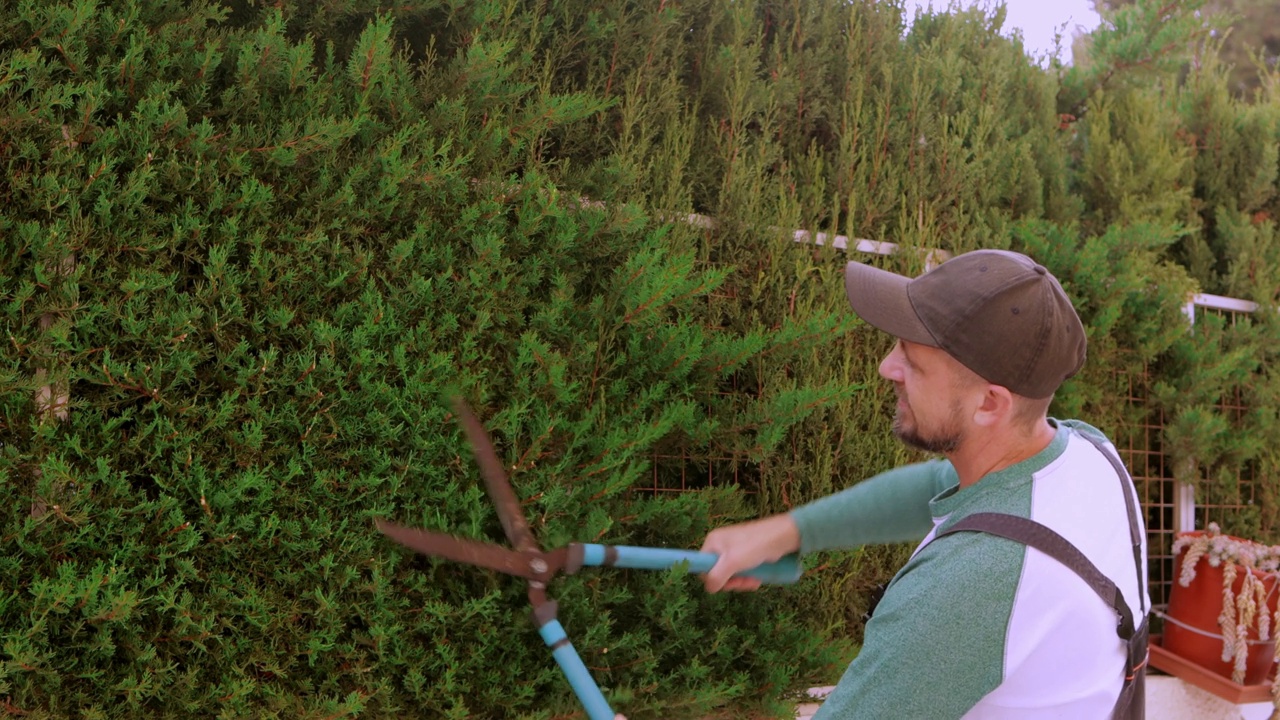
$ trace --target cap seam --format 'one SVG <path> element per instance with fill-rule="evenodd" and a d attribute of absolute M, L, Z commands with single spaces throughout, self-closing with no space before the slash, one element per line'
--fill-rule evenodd
<path fill-rule="evenodd" d="M 1037 337 L 1034 350 L 1022 372 L 1022 376 L 1018 380 L 1018 385 L 1023 386 L 1028 383 L 1034 366 L 1047 344 L 1051 322 L 1048 315 L 1052 307 L 1051 298 L 1044 298 L 1044 289 L 1042 288 L 1041 324 L 1037 331 Z M 1027 397 L 1034 397 L 1030 388 L 1021 388 L 1029 392 L 1015 391 Z"/>
<path fill-rule="evenodd" d="M 987 304 L 992 298 L 1010 289 L 1021 280 L 1016 277 L 1012 277 L 1006 281 L 989 289 L 982 294 L 978 295 L 970 302 L 963 307 L 961 315 L 967 318 L 972 317 L 971 312 L 976 308 L 980 308 Z M 931 327 L 922 321 L 926 329 L 935 340 L 939 348 L 956 357 L 954 346 L 945 345 L 938 339 L 937 335 Z M 917 316 L 920 317 L 920 313 L 916 307 L 914 298 L 909 290 L 908 297 Z M 984 375 L 971 367 L 966 362 L 960 361 L 969 369 L 985 379 L 991 380 Z M 948 324 L 953 327 L 959 323 L 953 319 Z"/>

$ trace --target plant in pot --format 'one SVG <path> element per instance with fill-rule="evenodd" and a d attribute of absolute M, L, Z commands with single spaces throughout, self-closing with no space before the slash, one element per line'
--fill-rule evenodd
<path fill-rule="evenodd" d="M 1275 632 L 1280 621 L 1277 604 L 1280 576 L 1280 546 L 1271 546 L 1224 534 L 1215 522 L 1205 530 L 1178 534 L 1173 546 L 1179 576 L 1172 589 L 1165 621 L 1163 648 L 1241 685 L 1258 685 L 1271 679 L 1275 662 Z M 1280 684 L 1272 683 L 1272 698 L 1280 709 Z"/>

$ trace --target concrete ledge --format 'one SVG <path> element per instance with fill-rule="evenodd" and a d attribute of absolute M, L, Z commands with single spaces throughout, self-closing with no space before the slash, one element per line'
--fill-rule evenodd
<path fill-rule="evenodd" d="M 1147 716 L 1153 720 L 1268 720 L 1274 709 L 1270 702 L 1260 702 L 1236 705 L 1172 676 L 1148 674 L 1146 682 Z"/>
<path fill-rule="evenodd" d="M 1146 695 L 1147 699 L 1146 716 L 1151 720 L 1269 720 L 1274 709 L 1270 702 L 1235 705 L 1172 676 L 1148 674 L 1146 682 Z M 797 707 L 797 720 L 809 720 L 833 688 L 827 687 L 810 689 L 809 694 L 815 701 L 803 703 Z"/>
<path fill-rule="evenodd" d="M 834 686 L 814 687 L 808 690 L 808 696 L 816 702 L 801 703 L 797 708 L 797 720 L 809 720 L 821 705 L 821 701 L 834 689 Z"/>

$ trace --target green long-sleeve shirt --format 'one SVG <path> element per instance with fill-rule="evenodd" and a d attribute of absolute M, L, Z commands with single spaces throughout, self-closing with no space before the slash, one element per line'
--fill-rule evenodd
<path fill-rule="evenodd" d="M 1134 492 L 1130 481 L 1121 482 L 1109 461 L 1080 433 L 1102 434 L 1079 421 L 1050 421 L 1057 429 L 1053 442 L 1038 455 L 987 476 L 962 491 L 950 462 L 939 459 L 893 470 L 791 512 L 800 532 L 802 552 L 925 539 L 889 586 L 866 630 L 863 647 L 814 719 L 867 718 L 938 720 L 963 717 L 1002 720 L 1108 718 L 1122 683 L 1126 648 L 1116 635 L 1116 614 L 1079 577 L 1056 561 L 1021 544 L 984 533 L 961 533 L 932 540 L 936 532 L 974 512 L 1004 512 L 1036 520 L 1062 534 L 1118 585 L 1137 616 L 1141 589 L 1145 589 L 1145 559 L 1140 583 L 1135 569 L 1123 492 Z"/>

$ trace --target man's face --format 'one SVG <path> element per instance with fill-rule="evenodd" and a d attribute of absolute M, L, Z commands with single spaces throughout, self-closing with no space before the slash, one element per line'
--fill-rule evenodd
<path fill-rule="evenodd" d="M 893 384 L 898 400 L 892 429 L 896 436 L 906 444 L 930 452 L 946 454 L 955 450 L 963 440 L 967 423 L 961 396 L 968 380 L 961 366 L 939 349 L 899 340 L 880 365 L 879 373 Z"/>

